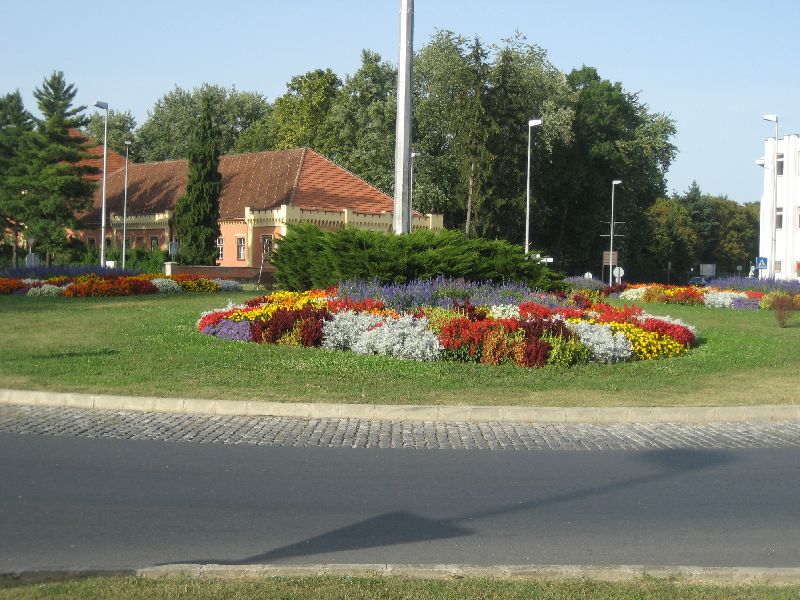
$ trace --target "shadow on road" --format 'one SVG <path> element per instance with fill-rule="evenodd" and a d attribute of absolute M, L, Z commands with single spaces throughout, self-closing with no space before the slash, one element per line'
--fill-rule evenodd
<path fill-rule="evenodd" d="M 275 562 L 285 559 L 395 545 L 471 536 L 476 530 L 464 527 L 461 522 L 471 522 L 495 516 L 532 510 L 539 508 L 621 491 L 633 487 L 671 478 L 685 473 L 719 467 L 734 460 L 730 453 L 714 450 L 680 449 L 669 449 L 642 453 L 637 456 L 656 471 L 649 474 L 568 492 L 455 516 L 445 519 L 432 519 L 408 512 L 389 512 L 288 545 L 237 560 L 215 559 L 191 559 L 183 562 L 199 564 L 243 565 Z"/>

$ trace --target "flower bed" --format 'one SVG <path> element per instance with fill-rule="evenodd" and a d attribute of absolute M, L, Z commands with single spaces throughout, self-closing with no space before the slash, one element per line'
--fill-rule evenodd
<path fill-rule="evenodd" d="M 241 291 L 241 286 L 236 282 L 224 280 L 209 280 L 197 277 L 187 276 L 166 277 L 162 274 L 144 274 L 127 276 L 109 275 L 99 275 L 92 273 L 73 276 L 58 275 L 45 279 L 34 279 L 0 278 L 0 294 L 9 294 L 33 296 L 100 297 L 122 296 L 163 293 Z"/>
<path fill-rule="evenodd" d="M 635 307 L 616 308 L 607 304 L 592 302 L 582 295 L 540 294 L 519 288 L 515 290 L 521 301 L 509 303 L 508 286 L 490 291 L 488 286 L 449 288 L 460 293 L 467 290 L 505 300 L 501 304 L 476 305 L 468 298 L 458 300 L 441 293 L 441 286 L 431 288 L 412 282 L 405 291 L 393 285 L 384 299 L 380 286 L 372 286 L 373 297 L 365 296 L 364 289 L 350 284 L 337 290 L 313 290 L 300 293 L 279 292 L 202 314 L 197 324 L 200 332 L 225 339 L 321 348 L 417 360 L 445 360 L 493 365 L 511 363 L 526 367 L 567 366 L 590 362 L 612 363 L 636 360 L 650 360 L 684 354 L 697 344 L 696 330 L 678 320 L 650 315 Z M 436 302 L 427 305 L 421 298 Z"/>
<path fill-rule="evenodd" d="M 790 303 L 800 311 L 800 292 L 791 291 L 797 286 L 786 285 L 770 291 L 735 289 L 722 289 L 715 287 L 699 288 L 691 286 L 670 286 L 659 284 L 638 284 L 628 286 L 619 295 L 620 300 L 674 304 L 697 304 L 712 308 L 730 308 L 742 310 L 771 310 L 777 298 L 782 303 Z"/>

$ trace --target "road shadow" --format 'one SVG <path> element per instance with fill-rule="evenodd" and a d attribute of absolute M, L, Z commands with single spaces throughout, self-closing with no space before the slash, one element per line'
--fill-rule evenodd
<path fill-rule="evenodd" d="M 201 564 L 243 565 L 276 562 L 287 559 L 411 543 L 449 539 L 469 536 L 477 532 L 461 524 L 517 512 L 532 511 L 541 508 L 616 492 L 630 488 L 672 478 L 686 473 L 718 467 L 734 461 L 731 453 L 714 450 L 677 449 L 647 451 L 638 455 L 643 462 L 655 468 L 657 472 L 540 498 L 457 515 L 442 519 L 433 519 L 407 512 L 389 512 L 303 540 L 240 559 L 214 558 L 193 559 L 182 562 Z"/>

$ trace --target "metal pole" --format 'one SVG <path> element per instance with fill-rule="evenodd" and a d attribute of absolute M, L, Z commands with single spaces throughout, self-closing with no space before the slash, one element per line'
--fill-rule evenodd
<path fill-rule="evenodd" d="M 532 146 L 532 128 L 542 125 L 543 119 L 533 118 L 528 120 L 528 137 L 527 160 L 527 173 L 526 196 L 525 238 L 525 254 L 529 254 L 530 236 L 530 193 L 532 173 L 533 169 L 532 164 L 531 150 Z"/>
<path fill-rule="evenodd" d="M 401 0 L 400 23 L 400 42 L 398 72 L 396 134 L 395 157 L 395 179 L 393 229 L 396 234 L 409 233 L 411 229 L 410 184 L 410 171 L 411 153 L 410 149 L 412 104 L 411 85 L 413 53 L 413 0 Z"/>
<path fill-rule="evenodd" d="M 529 123 L 528 130 L 527 164 L 526 202 L 525 231 L 525 254 L 529 254 L 529 240 L 530 218 L 530 195 L 531 173 L 531 149 L 532 127 Z"/>
<path fill-rule="evenodd" d="M 127 204 L 128 180 L 128 162 L 130 141 L 125 142 L 126 147 L 125 164 L 124 189 L 123 221 L 122 252 L 122 269 L 125 270 L 126 258 L 126 240 Z"/>
<path fill-rule="evenodd" d="M 108 119 L 108 103 L 97 101 L 96 106 L 105 110 L 104 129 L 103 173 L 102 178 L 102 195 L 101 218 L 101 241 L 100 264 L 101 268 L 105 267 L 106 243 L 106 189 L 107 167 L 107 141 Z"/>
<path fill-rule="evenodd" d="M 413 219 L 413 176 L 414 158 L 418 156 L 418 153 L 414 152 L 411 152 L 410 157 L 410 166 L 409 199 L 409 213 L 412 214 L 412 221 Z"/>
<path fill-rule="evenodd" d="M 615 186 L 623 182 L 620 180 L 613 180 L 612 183 L 611 209 L 610 232 L 609 262 L 609 286 L 613 286 L 613 270 L 614 266 L 613 253 L 614 225 L 614 210 L 615 190 Z"/>

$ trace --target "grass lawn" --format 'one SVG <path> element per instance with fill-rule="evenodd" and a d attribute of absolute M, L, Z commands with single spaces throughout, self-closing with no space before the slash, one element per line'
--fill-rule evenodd
<path fill-rule="evenodd" d="M 800 398 L 800 320 L 797 315 L 784 330 L 777 327 L 772 313 L 647 304 L 646 311 L 678 317 L 698 327 L 702 344 L 685 357 L 614 365 L 587 365 L 575 368 L 524 369 L 511 365 L 496 367 L 457 363 L 424 363 L 319 350 L 224 341 L 198 333 L 195 324 L 201 311 L 224 306 L 228 297 L 236 303 L 259 294 L 253 291 L 228 294 L 196 294 L 87 299 L 0 296 L 0 387 L 149 396 L 252 400 L 400 404 L 586 406 L 724 405 L 796 403 Z"/>
<path fill-rule="evenodd" d="M 783 600 L 796 599 L 800 593 L 800 586 L 781 587 L 745 586 L 730 587 L 683 584 L 664 580 L 648 579 L 627 583 L 607 583 L 578 580 L 552 581 L 506 581 L 487 579 L 424 580 L 400 578 L 281 577 L 253 580 L 218 580 L 182 578 L 148 579 L 132 577 L 84 579 L 46 583 L 20 583 L 10 579 L 0 579 L 0 599 L 28 600 L 39 599 L 127 599 L 131 600 L 191 598 L 206 599 L 320 599 L 445 599 L 459 600 L 482 599 L 529 599 L 638 600 L 671 600 L 676 599 L 733 600 L 756 599 Z"/>

